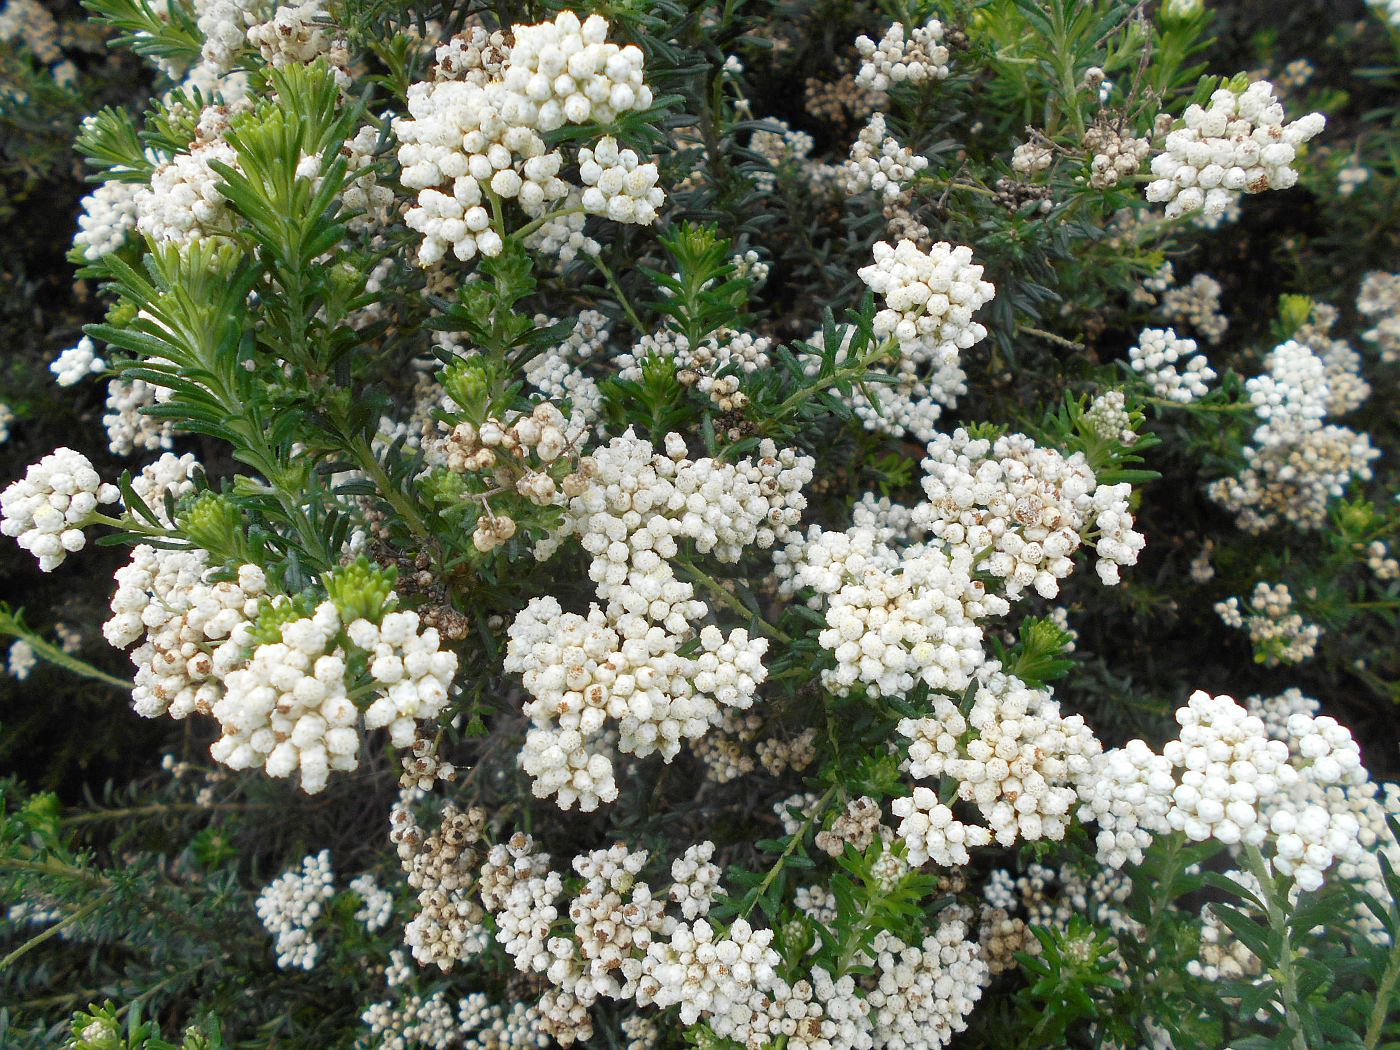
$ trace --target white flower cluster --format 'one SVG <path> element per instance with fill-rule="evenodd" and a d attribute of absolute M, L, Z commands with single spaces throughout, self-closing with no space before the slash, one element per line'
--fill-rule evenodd
<path fill-rule="evenodd" d="M 1219 282 L 1207 274 L 1198 273 L 1185 285 L 1173 287 L 1174 278 L 1168 273 L 1164 284 L 1157 290 L 1161 292 L 1161 301 L 1158 313 L 1169 324 L 1186 327 L 1210 343 L 1217 343 L 1228 328 L 1228 319 L 1221 308 L 1223 288 Z M 1168 262 L 1164 268 L 1171 268 Z"/>
<path fill-rule="evenodd" d="M 249 16 L 261 5 L 262 0 L 196 0 L 194 7 L 199 32 L 204 39 L 202 54 L 203 63 L 213 72 L 220 73 L 233 67 L 238 52 L 244 47 Z"/>
<path fill-rule="evenodd" d="M 565 10 L 553 22 L 514 27 L 511 45 L 475 42 L 475 61 L 467 54 L 460 64 L 469 76 L 415 84 L 408 91 L 408 117 L 395 121 L 404 186 L 418 192 L 417 204 L 405 215 L 408 226 L 424 235 L 417 258 L 424 267 L 442 259 L 449 250 L 460 260 L 501 252 L 503 232 L 493 227 L 485 195 L 516 201 L 529 218 L 543 218 L 552 204 L 579 190 L 560 178 L 565 154 L 547 148 L 542 136 L 569 123 L 610 122 L 623 112 L 647 109 L 653 96 L 643 80 L 643 54 L 636 46 L 619 47 L 606 41 L 608 23 L 598 14 L 583 20 Z M 656 183 L 656 166 L 642 163 L 631 150 L 619 150 L 610 138 L 579 154 L 585 184 L 579 207 L 626 222 L 651 223 L 665 197 Z M 456 63 L 439 64 L 440 75 L 459 75 Z"/>
<path fill-rule="evenodd" d="M 258 49 L 264 61 L 274 68 L 281 68 L 290 64 L 305 64 L 330 51 L 335 41 L 330 29 L 327 10 L 318 0 L 303 0 L 299 3 L 279 7 L 269 20 L 250 25 L 246 33 L 246 43 Z"/>
<path fill-rule="evenodd" d="M 314 968 L 319 954 L 319 946 L 312 937 L 312 928 L 322 913 L 326 901 L 334 895 L 333 878 L 329 850 L 323 850 L 318 854 L 305 857 L 300 871 L 294 869 L 284 873 L 263 888 L 256 902 L 256 911 L 263 925 L 274 936 L 279 968 L 299 968 L 307 970 Z"/>
<path fill-rule="evenodd" d="M 773 190 L 777 186 L 779 174 L 789 174 L 813 195 L 828 195 L 836 193 L 844 183 L 844 167 L 839 164 L 831 164 L 813 159 L 811 155 L 815 147 L 815 140 L 806 132 L 791 128 L 786 121 L 767 117 L 765 124 L 774 126 L 779 130 L 755 129 L 750 139 L 749 150 L 767 162 L 767 170 L 760 169 L 752 173 L 756 185 L 765 192 Z"/>
<path fill-rule="evenodd" d="M 324 601 L 312 617 L 285 623 L 280 632 L 282 640 L 257 646 L 246 665 L 229 672 L 223 679 L 224 693 L 212 706 L 224 734 L 209 748 L 214 759 L 236 770 L 262 766 L 270 776 L 282 778 L 299 771 L 303 790 L 312 794 L 324 789 L 330 770 L 349 771 L 358 765 L 359 738 L 355 728 L 359 712 L 346 693 L 346 654 L 335 645 L 342 625 L 334 605 Z"/>
<path fill-rule="evenodd" d="M 1194 976 L 1210 981 L 1228 980 L 1235 981 L 1258 976 L 1261 971 L 1261 962 L 1246 943 L 1237 938 L 1223 922 L 1214 908 L 1208 905 L 1201 910 L 1201 941 L 1198 958 L 1188 961 L 1187 971 Z M 1226 877 L 1257 897 L 1262 891 L 1257 878 L 1250 872 L 1231 870 L 1224 873 Z"/>
<path fill-rule="evenodd" d="M 161 524 L 169 528 L 175 526 L 166 509 L 167 498 L 176 505 L 184 497 L 196 489 L 195 477 L 204 470 L 191 452 L 179 456 L 166 452 L 131 479 L 131 488 Z"/>
<path fill-rule="evenodd" d="M 1330 335 L 1340 315 L 1336 308 L 1324 303 L 1313 303 L 1310 320 L 1295 333 L 1294 339 L 1311 350 L 1323 361 L 1327 394 L 1325 410 L 1328 416 L 1344 415 L 1360 407 L 1370 395 L 1371 390 L 1362 373 L 1362 357 L 1348 342 Z"/>
<path fill-rule="evenodd" d="M 1292 690 L 1269 701 L 1253 698 L 1242 707 L 1231 698 L 1198 691 L 1175 714 L 1181 733 L 1157 755 L 1139 740 L 1108 754 L 1107 776 L 1081 784 L 1081 818 L 1100 821 L 1099 859 L 1112 867 L 1139 860 L 1151 837 L 1175 828 L 1193 841 L 1215 840 L 1230 846 L 1268 846 L 1273 867 L 1295 878 L 1299 890 L 1316 890 L 1335 863 L 1340 877 L 1354 878 L 1366 860 L 1361 826 L 1375 794 L 1350 733 L 1330 717 L 1317 715 L 1317 703 Z"/>
<path fill-rule="evenodd" d="M 370 676 L 381 692 L 364 713 L 364 728 L 371 730 L 386 728 L 394 746 L 404 748 L 413 744 L 418 722 L 434 719 L 445 708 L 458 661 L 455 653 L 441 649 L 438 629 L 430 626 L 420 632 L 420 618 L 416 611 L 386 613 L 378 624 L 361 618 L 348 625 L 346 632 L 352 643 L 368 655 Z"/>
<path fill-rule="evenodd" d="M 806 538 L 789 545 L 784 564 L 791 566 L 790 589 L 811 588 L 817 596 L 812 604 L 825 604 L 826 628 L 818 635 L 819 645 L 833 654 L 838 666 L 822 671 L 823 686 L 845 696 L 859 681 L 872 696 L 905 694 L 920 680 L 936 690 L 962 690 L 984 658 L 983 633 L 976 620 L 1006 612 L 1007 604 L 972 579 L 972 549 L 958 546 L 950 555 L 936 547 L 917 547 L 901 552 L 883 543 L 874 528 L 857 526 L 845 533 L 823 532 L 814 526 Z"/>
<path fill-rule="evenodd" d="M 855 81 L 858 87 L 884 92 L 895 84 L 907 82 L 915 84 L 944 79 L 949 75 L 949 49 L 942 43 L 945 34 L 942 22 L 931 18 L 927 23 L 908 32 L 901 22 L 892 23 L 878 44 L 864 35 L 857 38 L 855 46 L 862 59 Z"/>
<path fill-rule="evenodd" d="M 1332 373 L 1341 375 L 1344 393 L 1339 401 L 1333 394 L 1329 378 L 1329 362 L 1310 346 L 1292 339 L 1274 348 L 1266 358 L 1266 372 L 1247 381 L 1246 386 L 1259 423 L 1244 451 L 1246 466 L 1238 476 L 1220 479 L 1208 487 L 1209 496 L 1235 515 L 1240 528 L 1258 533 L 1285 521 L 1302 530 L 1315 530 L 1325 526 L 1329 502 L 1343 495 L 1352 481 L 1371 478 L 1371 462 L 1380 455 L 1365 433 L 1322 422 L 1332 407 L 1347 407 L 1363 392 L 1351 370 L 1352 362 L 1329 345 Z"/>
<path fill-rule="evenodd" d="M 747 708 L 765 674 L 761 658 L 768 645 L 764 639 L 751 640 L 742 628 L 725 635 L 711 625 L 699 631 L 700 650 L 694 658 L 678 655 L 682 638 L 634 614 L 625 614 L 614 629 L 595 605 L 586 618 L 563 613 L 553 598 L 534 599 L 512 625 L 505 669 L 522 673 L 533 700 L 525 707 L 533 722 L 521 754 L 521 765 L 534 780 L 534 791 L 540 798 L 555 794 L 562 808 L 570 809 L 576 800 L 585 812 L 617 797 L 611 761 L 597 742 L 609 716 L 619 722 L 619 750 L 644 756 L 659 750 L 668 761 L 679 751 L 681 740 L 697 738 L 719 720 L 719 705 Z"/>
<path fill-rule="evenodd" d="M 906 184 L 928 165 L 928 159 L 903 146 L 887 131 L 885 114 L 877 111 L 860 133 L 850 152 L 849 158 L 845 165 L 847 193 L 853 195 L 869 191 L 887 200 L 897 199 L 906 192 Z"/>
<path fill-rule="evenodd" d="M 545 397 L 570 404 L 570 421 L 590 427 L 602 417 L 603 397 L 597 382 L 581 368 L 582 363 L 596 355 L 608 341 L 610 322 L 599 311 L 585 310 L 578 315 L 573 331 L 563 342 L 531 358 L 525 365 L 525 380 Z M 556 321 L 546 315 L 536 315 L 536 327 L 547 327 Z"/>
<path fill-rule="evenodd" d="M 1016 599 L 1028 586 L 1047 599 L 1058 594 L 1060 580 L 1073 572 L 1072 555 L 1092 532 L 1096 535 L 1097 573 L 1106 586 L 1118 583 L 1120 566 L 1134 565 L 1146 540 L 1132 529 L 1133 518 L 1128 508 L 1129 484 L 1101 486 L 1081 453 L 1066 457 L 1054 449 L 1041 448 L 1025 435 L 1013 434 L 990 440 L 973 438 L 961 428 L 952 435 L 940 435 L 928 446 L 923 487 L 928 500 L 914 509 L 914 521 L 950 546 L 965 546 L 976 552 L 991 547 L 984 570 L 1006 580 L 1006 598 Z"/>
<path fill-rule="evenodd" d="M 18 680 L 22 681 L 28 678 L 29 674 L 37 664 L 37 656 L 31 643 L 21 638 L 12 643 L 7 653 L 7 667 L 8 673 Z"/>
<path fill-rule="evenodd" d="M 1172 804 L 1165 815 L 1169 826 L 1197 842 L 1212 838 L 1227 844 L 1261 845 L 1268 831 L 1259 811 L 1260 802 L 1280 792 L 1291 772 L 1287 745 L 1268 738 L 1262 721 L 1226 696 L 1216 697 L 1198 690 L 1175 715 L 1181 729 L 1178 739 L 1166 743 L 1162 754 L 1178 772 L 1179 781 L 1172 792 Z"/>
<path fill-rule="evenodd" d="M 1118 185 L 1121 180 L 1135 175 L 1151 150 L 1151 137 L 1135 137 L 1132 132 L 1107 122 L 1098 122 L 1086 130 L 1083 141 L 1085 149 L 1091 154 L 1089 183 L 1094 189 L 1108 189 Z"/>
<path fill-rule="evenodd" d="M 983 826 L 960 822 L 949 807 L 940 802 L 935 790 L 916 785 L 910 795 L 894 799 L 891 805 L 892 812 L 902 820 L 896 832 L 906 845 L 906 858 L 911 865 L 920 866 L 930 861 L 942 867 L 959 867 L 970 863 L 969 847 L 985 846 L 991 842 L 991 832 Z"/>
<path fill-rule="evenodd" d="M 224 734 L 211 745 L 211 756 L 234 769 L 262 766 L 271 777 L 286 777 L 298 771 L 303 791 L 315 794 L 324 788 L 331 770 L 347 771 L 357 768 L 360 747 L 359 712 L 347 693 L 347 656 L 339 641 L 343 624 L 334 605 L 326 601 L 310 617 L 283 623 L 279 641 L 256 646 L 246 664 L 223 677 L 224 693 L 212 706 Z M 366 729 L 386 727 L 395 746 L 406 747 L 413 743 L 417 721 L 434 719 L 446 705 L 448 688 L 457 666 L 456 654 L 440 649 L 437 629 L 430 627 L 420 633 L 417 612 L 387 613 L 379 626 L 361 618 L 346 626 L 344 634 L 369 656 L 368 671 L 378 693 L 363 716 Z"/>
<path fill-rule="evenodd" d="M 1313 113 L 1285 125 L 1283 106 L 1276 100 L 1271 83 L 1260 79 L 1242 90 L 1223 87 L 1212 94 L 1208 108 L 1192 104 L 1183 115 L 1183 126 L 1167 134 L 1163 152 L 1154 157 L 1151 166 L 1155 179 L 1145 188 L 1148 201 L 1167 204 L 1166 214 L 1169 219 L 1203 210 L 1207 217 L 1222 215 L 1235 192 L 1255 193 L 1294 186 L 1299 175 L 1291 166 L 1301 145 L 1320 133 L 1326 121 L 1321 113 Z"/>
<path fill-rule="evenodd" d="M 69 553 L 81 551 L 87 545 L 83 529 L 98 512 L 98 506 L 118 502 L 117 486 L 104 483 L 88 459 L 80 453 L 61 446 L 27 469 L 25 476 L 6 487 L 0 495 L 0 532 L 15 539 L 18 545 L 36 558 L 42 571 L 49 572 L 61 565 Z"/>
<path fill-rule="evenodd" d="M 1196 353 L 1197 345 L 1194 340 L 1179 337 L 1173 329 L 1148 329 L 1142 331 L 1136 344 L 1129 349 L 1129 359 L 1132 369 L 1144 377 L 1155 396 L 1178 403 L 1189 403 L 1205 396 L 1209 391 L 1209 383 L 1217 377 L 1204 355 Z M 1184 359 L 1184 363 L 1178 368 L 1178 362 Z"/>
<path fill-rule="evenodd" d="M 881 933 L 874 944 L 879 980 L 867 996 L 878 1047 L 890 1050 L 937 1050 L 966 1028 L 966 1021 L 991 976 L 975 942 L 968 939 L 966 924 L 958 918 L 943 922 L 917 945 L 909 945 L 888 933 Z"/>
<path fill-rule="evenodd" d="M 1362 283 L 1356 303 L 1357 310 L 1375 326 L 1363 333 L 1363 338 L 1374 344 L 1382 362 L 1393 363 L 1400 361 L 1400 273 L 1388 273 L 1374 271 L 1367 274 Z"/>
<path fill-rule="evenodd" d="M 1127 408 L 1126 395 L 1120 390 L 1109 390 L 1096 396 L 1083 415 L 1084 423 L 1100 438 L 1125 445 L 1132 445 L 1139 437 L 1133 428 L 1133 419 Z"/>
<path fill-rule="evenodd" d="M 105 412 L 102 421 L 108 435 L 110 452 L 119 455 L 130 455 L 137 451 L 153 451 L 171 446 L 173 433 L 173 421 L 150 415 L 141 411 L 170 395 L 166 388 L 158 388 L 140 379 L 130 380 L 113 379 L 108 383 Z"/>
<path fill-rule="evenodd" d="M 525 707 L 533 722 L 520 758 L 540 798 L 557 794 L 560 806 L 590 809 L 617 796 L 603 735 L 608 718 L 617 721 L 619 750 L 643 756 L 659 750 L 669 762 L 685 740 L 697 738 L 720 721 L 722 707 L 747 708 L 766 673 L 761 660 L 768 643 L 739 629 L 726 634 L 711 624 L 696 632 L 695 623 L 708 612 L 690 584 L 677 578 L 672 560 L 680 554 L 679 541 L 692 540 L 697 551 L 733 563 L 746 545 L 770 546 L 797 522 L 804 504 L 799 490 L 811 477 L 812 461 L 763 443 L 759 459 L 730 464 L 685 458 L 684 442 L 675 434 L 666 438 L 667 456 L 629 431 L 579 462 L 579 485 L 567 503 L 563 530 L 554 542 L 575 534 L 592 558 L 589 572 L 604 607 L 593 606 L 586 617 L 564 612 L 554 598 L 534 598 L 512 624 L 504 669 L 521 674 L 532 699 Z M 700 645 L 694 656 L 681 656 L 680 648 L 694 638 Z"/>
<path fill-rule="evenodd" d="M 207 553 L 196 550 L 165 550 L 142 545 L 134 548 L 130 562 L 116 572 L 117 588 L 111 602 L 112 616 L 103 626 L 103 635 L 112 646 L 122 648 L 143 640 L 130 654 L 136 673 L 132 697 L 134 709 L 145 718 L 164 714 L 180 720 L 196 710 L 210 715 L 223 694 L 222 677 L 241 663 L 248 639 L 247 632 L 267 588 L 265 576 L 256 565 L 244 565 L 235 580 L 207 583 Z"/>
<path fill-rule="evenodd" d="M 859 270 L 860 279 L 884 300 L 884 308 L 875 315 L 874 330 L 877 337 L 893 339 L 903 353 L 919 363 L 932 362 L 935 366 L 958 360 L 960 351 L 968 349 L 987 335 L 985 327 L 971 319 L 973 314 L 996 295 L 992 284 L 982 279 L 983 267 L 974 263 L 971 248 L 939 242 L 925 253 L 911 240 L 902 240 L 892 247 L 882 240 L 873 245 L 873 263 Z"/>
<path fill-rule="evenodd" d="M 1228 627 L 1246 630 L 1258 657 L 1268 666 L 1299 663 L 1313 657 L 1322 632 L 1322 627 L 1308 621 L 1293 609 L 1293 598 L 1286 584 L 1271 584 L 1262 581 L 1257 584 L 1244 608 L 1239 597 L 1232 597 L 1216 604 L 1215 611 Z"/>
<path fill-rule="evenodd" d="M 620 149 L 614 137 L 604 136 L 591 148 L 581 148 L 578 156 L 580 177 L 583 187 L 581 202 L 586 213 L 605 216 L 613 221 L 649 226 L 654 223 L 665 200 L 665 193 L 657 184 L 659 173 L 655 163 L 642 163 L 636 152 L 630 149 Z"/>
<path fill-rule="evenodd" d="M 743 408 L 748 398 L 739 388 L 741 377 L 751 375 L 770 366 L 768 351 L 772 344 L 772 338 L 723 328 L 709 335 L 694 348 L 684 334 L 666 328 L 642 337 L 635 346 L 617 355 L 618 378 L 638 382 L 643 376 L 642 367 L 647 358 L 669 359 L 677 366 L 677 380 L 702 392 L 724 412 Z"/>
<path fill-rule="evenodd" d="M 450 802 L 444 807 L 438 828 L 426 837 L 403 799 L 391 811 L 391 841 L 395 844 L 409 887 L 416 891 L 419 911 L 405 927 L 404 938 L 416 961 L 425 966 L 435 965 L 445 972 L 484 950 L 488 942 L 483 909 L 471 895 L 478 889 L 477 872 L 482 860 L 482 850 L 478 849 L 485 823 L 485 812 L 475 807 L 462 811 Z"/>
<path fill-rule="evenodd" d="M 354 918 L 364 924 L 368 932 L 373 933 L 384 927 L 392 917 L 393 897 L 391 892 L 380 887 L 372 873 L 364 873 L 352 880 L 347 887 L 361 899 L 361 906 L 354 914 Z"/>
<path fill-rule="evenodd" d="M 95 346 L 89 337 L 83 336 L 75 346 L 64 350 L 50 365 L 50 371 L 55 374 L 57 384 L 63 387 L 72 386 L 89 375 L 98 374 L 105 370 L 106 365 L 102 358 L 97 356 Z"/>
<path fill-rule="evenodd" d="M 1127 863 L 1140 863 L 1154 836 L 1168 830 L 1167 815 L 1175 783 L 1170 760 L 1153 752 L 1145 742 L 1136 739 L 1105 753 L 1093 776 L 1085 778 L 1078 785 L 1081 804 L 1078 813 L 1080 820 L 1097 822 L 1096 854 L 1099 862 L 1115 870 Z"/>
<path fill-rule="evenodd" d="M 392 187 L 380 182 L 373 166 L 378 158 L 375 152 L 381 141 L 381 131 L 372 125 L 366 125 L 342 145 L 340 153 L 346 164 L 349 181 L 341 194 L 341 205 L 345 212 L 352 213 L 346 224 L 351 231 L 376 229 L 386 223 L 395 199 Z M 393 267 L 393 259 L 389 257 L 379 264 L 379 268 Z M 367 291 L 376 291 L 372 284 L 367 284 Z"/>
<path fill-rule="evenodd" d="M 901 720 L 898 731 L 909 740 L 910 774 L 919 780 L 950 776 L 958 782 L 958 797 L 975 804 L 1000 845 L 1009 846 L 1019 840 L 1062 839 L 1070 823 L 1077 798 L 1077 786 L 1095 779 L 1101 746 L 1080 715 L 1064 717 L 1048 689 L 1034 690 L 993 663 L 979 672 L 976 698 L 966 717 L 946 697 L 934 699 L 934 717 Z"/>
<path fill-rule="evenodd" d="M 134 197 L 137 230 L 153 240 L 184 244 L 225 231 L 230 223 L 227 202 L 219 188 L 222 179 L 210 165 L 216 161 L 234 168 L 239 164 L 235 151 L 218 133 L 208 138 L 197 138 L 188 151 L 174 156 L 155 170 L 149 186 L 139 188 Z"/>
<path fill-rule="evenodd" d="M 833 390 L 832 394 L 843 398 L 867 430 L 901 436 L 907 433 L 920 442 L 929 442 L 937 433 L 936 424 L 946 407 L 955 407 L 959 397 L 967 392 L 966 375 L 958 358 L 947 359 L 931 368 L 921 366 L 915 358 L 899 352 L 893 361 L 883 357 L 865 370 L 872 375 L 891 377 L 891 383 L 873 379 L 866 383 L 853 385 L 848 396 Z M 838 325 L 839 344 L 835 357 L 837 367 L 850 365 L 850 345 L 856 331 L 853 325 Z M 807 376 L 817 376 L 823 366 L 822 354 L 810 353 L 801 358 Z M 806 344 L 822 347 L 824 335 L 819 331 L 808 337 Z"/>

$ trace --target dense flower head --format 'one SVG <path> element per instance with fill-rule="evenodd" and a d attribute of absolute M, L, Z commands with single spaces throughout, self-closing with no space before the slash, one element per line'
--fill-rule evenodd
<path fill-rule="evenodd" d="M 973 438 L 961 428 L 952 435 L 940 435 L 928 445 L 923 486 L 928 501 L 915 509 L 915 520 L 946 544 L 965 545 L 976 551 L 991 547 L 985 570 L 1005 581 L 1007 598 L 1016 598 L 1029 586 L 1048 599 L 1058 594 L 1059 580 L 1073 572 L 1072 556 L 1092 529 L 1096 534 L 1097 571 L 1104 584 L 1118 583 L 1120 566 L 1133 565 L 1146 540 L 1133 529 L 1133 518 L 1127 507 L 1128 484 L 1101 486 L 1080 453 L 1067 457 L 1052 449 L 1041 448 L 1025 435 L 1013 434 L 995 439 Z"/>
<path fill-rule="evenodd" d="M 116 487 L 103 482 L 89 460 L 80 453 L 67 448 L 59 448 L 28 468 L 24 476 L 6 487 L 0 497 L 0 531 L 16 540 L 18 546 L 32 553 L 45 573 L 57 568 L 69 554 L 80 551 L 87 545 L 83 529 L 97 512 L 100 505 L 115 503 L 119 497 Z"/>
<path fill-rule="evenodd" d="M 885 307 L 875 315 L 875 335 L 893 339 L 903 352 L 917 361 L 932 361 L 935 365 L 957 359 L 961 350 L 968 349 L 987 335 L 986 327 L 972 320 L 972 315 L 995 296 L 994 285 L 982 279 L 983 267 L 974 263 L 972 249 L 939 241 L 927 253 L 907 238 L 894 245 L 879 240 L 873 247 L 873 263 L 859 270 L 860 279 L 884 300 Z"/>
<path fill-rule="evenodd" d="M 1152 159 L 1152 173 L 1157 178 L 1146 186 L 1147 200 L 1166 203 L 1168 219 L 1198 211 L 1210 216 L 1222 214 L 1235 192 L 1257 193 L 1272 189 L 1286 189 L 1296 184 L 1299 173 L 1291 166 L 1298 154 L 1298 147 L 1317 135 L 1326 123 L 1321 113 L 1313 113 L 1285 125 L 1284 112 L 1269 81 L 1260 80 L 1237 92 L 1232 86 L 1219 89 L 1211 95 L 1208 108 L 1193 104 L 1183 115 L 1183 126 L 1166 135 L 1164 151 Z"/>

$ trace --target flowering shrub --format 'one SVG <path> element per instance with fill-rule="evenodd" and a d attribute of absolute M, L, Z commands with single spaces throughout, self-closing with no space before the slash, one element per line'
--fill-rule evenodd
<path fill-rule="evenodd" d="M 70 441 L 10 466 L 0 525 L 36 570 L 81 589 L 108 546 L 122 550 L 99 624 L 38 630 L 0 606 L 22 720 L 47 718 L 40 676 L 70 674 L 131 703 L 98 707 L 103 724 L 146 719 L 163 747 L 129 756 L 119 784 L 77 793 L 0 780 L 6 1047 L 565 1047 L 929 1050 L 945 1047 L 1379 1047 L 1400 1041 L 1400 801 L 1391 706 L 1400 700 L 1394 386 L 1400 351 L 1395 110 L 1383 104 L 1400 43 L 1388 6 L 1300 29 L 1324 70 L 1249 29 L 1245 6 L 1186 0 L 929 0 L 885 6 L 608 4 L 572 8 L 406 0 L 90 0 L 91 26 L 146 62 L 150 95 L 83 118 L 76 147 L 91 174 L 68 254 L 100 314 L 41 368 L 58 389 L 106 398 Z M 30 0 L 8 0 L 0 30 L 30 77 L 69 78 L 59 23 Z"/>

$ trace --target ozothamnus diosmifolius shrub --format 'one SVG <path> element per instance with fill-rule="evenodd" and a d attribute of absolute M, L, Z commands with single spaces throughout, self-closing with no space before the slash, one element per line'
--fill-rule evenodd
<path fill-rule="evenodd" d="M 76 144 L 93 179 L 69 256 L 106 311 L 51 367 L 57 385 L 105 384 L 112 471 L 69 446 L 10 472 L 0 532 L 79 587 L 90 543 L 125 545 L 105 622 L 85 627 L 130 658 L 129 682 L 87 661 L 81 627 L 54 638 L 4 607 L 13 676 L 73 673 L 131 697 L 102 716 L 168 725 L 168 752 L 132 758 L 134 778 L 78 805 L 3 781 L 0 1043 L 13 1047 L 564 1048 L 843 1050 L 1386 1047 L 1400 1039 L 1400 802 L 1391 721 L 1400 692 L 1394 390 L 1400 358 L 1399 183 L 1390 8 L 1312 31 L 1323 70 L 1260 32 L 1249 72 L 1214 66 L 1241 14 L 1195 0 L 937 0 L 883 5 L 800 3 L 530 5 L 364 0 L 88 0 L 96 24 L 151 67 L 149 104 L 90 115 Z M 38 4 L 10 0 L 0 17 L 8 47 L 40 48 Z"/>

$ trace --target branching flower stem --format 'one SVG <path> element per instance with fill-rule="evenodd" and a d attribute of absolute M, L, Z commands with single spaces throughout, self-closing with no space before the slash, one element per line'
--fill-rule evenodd
<path fill-rule="evenodd" d="M 1300 1016 L 1298 977 L 1294 964 L 1294 949 L 1289 921 L 1289 904 L 1279 894 L 1273 873 L 1258 846 L 1249 845 L 1244 848 L 1245 865 L 1258 881 L 1262 900 L 1270 927 L 1280 937 L 1277 982 L 1285 1023 L 1296 1023 Z M 1299 1027 L 1294 1030 L 1289 1046 L 1291 1050 L 1310 1050 L 1303 1030 Z"/>
<path fill-rule="evenodd" d="M 788 860 L 797 849 L 839 789 L 839 785 L 832 785 L 814 804 L 811 811 L 791 837 L 788 844 L 773 865 L 756 891 L 752 892 L 750 901 L 739 914 L 738 918 L 747 918 L 758 902 L 782 873 Z"/>
<path fill-rule="evenodd" d="M 770 637 L 787 644 L 793 641 L 792 637 L 777 627 L 769 623 L 753 610 L 748 607 L 718 581 L 688 560 L 679 557 L 674 560 L 695 582 L 699 582 L 731 609 L 752 620 L 759 630 Z"/>

